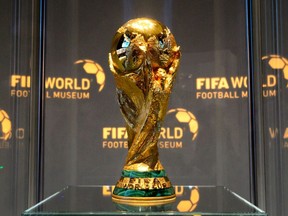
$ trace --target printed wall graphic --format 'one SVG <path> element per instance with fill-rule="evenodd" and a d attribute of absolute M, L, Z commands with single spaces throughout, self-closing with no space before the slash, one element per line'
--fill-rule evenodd
<path fill-rule="evenodd" d="M 284 128 L 283 131 L 279 131 L 279 128 L 275 127 L 277 128 L 270 127 L 268 128 L 270 139 L 273 140 L 277 140 L 275 141 L 279 140 L 282 145 L 282 147 L 287 148 L 288 148 L 288 127 Z M 275 143 L 274 141 L 273 143 Z"/>
<path fill-rule="evenodd" d="M 11 97 L 24 98 L 28 98 L 30 95 L 31 80 L 31 76 L 30 75 L 26 75 L 13 74 L 10 78 L 10 86 L 11 88 L 10 93 Z"/>
<path fill-rule="evenodd" d="M 248 98 L 248 76 L 233 76 L 229 77 L 202 77 L 196 78 L 196 99 L 208 100 L 211 99 L 216 99 L 220 100 Z M 277 77 L 273 74 L 269 74 L 263 77 L 263 97 L 274 97 L 278 95 L 276 89 L 271 89 L 277 85 Z M 283 65 L 278 62 L 273 60 L 272 62 L 276 69 Z M 287 75 L 288 73 L 288 66 L 287 68 Z"/>
<path fill-rule="evenodd" d="M 196 95 L 196 99 L 222 99 L 220 100 L 227 99 L 232 99 L 247 98 L 248 96 L 248 92 L 247 88 L 248 86 L 247 79 L 248 81 L 247 76 L 233 76 L 229 77 L 200 77 L 196 79 L 196 88 L 197 90 Z"/>
<path fill-rule="evenodd" d="M 170 122 L 161 128 L 161 131 L 159 137 L 158 147 L 168 149 L 178 149 L 184 147 L 183 143 L 189 143 L 194 142 L 198 134 L 199 128 L 199 124 L 194 114 L 186 109 L 182 108 L 177 108 L 175 109 L 170 109 L 167 113 L 166 118 L 170 119 L 171 116 L 174 116 L 170 124 Z M 117 149 L 128 148 L 128 142 L 127 140 L 128 136 L 125 126 L 118 127 L 112 126 L 114 127 L 103 127 L 102 132 L 102 145 L 103 149 Z M 187 133 L 191 134 L 191 139 L 189 140 L 183 135 L 187 135 Z M 175 122 L 180 123 L 180 125 L 176 125 Z M 184 130 L 187 128 L 189 130 Z"/>
<path fill-rule="evenodd" d="M 5 141 L 11 138 L 12 136 L 12 126 L 11 121 L 7 113 L 7 112 L 2 109 L 0 109 L 0 129 L 1 131 L 0 140 L 4 140 Z"/>
<path fill-rule="evenodd" d="M 285 130 L 283 138 L 286 139 L 288 139 L 288 126 Z"/>
<path fill-rule="evenodd" d="M 283 72 L 284 77 L 287 81 L 288 79 L 288 59 L 279 55 L 278 55 L 272 54 L 274 55 L 270 55 L 262 57 L 262 60 L 267 60 L 269 65 L 272 69 L 276 69 L 284 71 Z M 288 83 L 287 86 L 288 88 Z"/>
<path fill-rule="evenodd" d="M 210 77 L 200 76 L 195 78 L 196 93 L 195 98 L 198 100 L 207 100 L 216 99 L 220 100 L 248 98 L 248 76 L 214 76 Z M 267 62 L 270 67 L 275 70 L 279 70 L 283 72 L 283 78 L 288 81 L 288 59 L 282 56 L 273 54 L 262 57 L 262 60 Z M 263 77 L 263 85 L 262 83 L 263 91 L 263 97 L 277 97 L 277 89 L 275 89 L 279 84 L 276 74 L 264 74 Z M 287 87 L 288 89 L 288 82 Z"/>
<path fill-rule="evenodd" d="M 286 41 L 279 38 L 287 38 L 287 31 L 285 35 L 284 28 L 279 27 L 285 23 L 285 22 L 280 21 L 281 17 L 277 22 L 279 25 L 277 29 L 277 37 L 270 36 L 270 32 L 274 32 L 275 30 L 270 29 L 272 27 L 264 26 L 269 29 L 267 38 L 264 37 L 265 45 L 262 47 L 263 51 L 266 55 L 262 57 L 262 77 L 274 76 L 274 78 L 270 79 L 270 83 L 277 83 L 272 89 L 278 92 L 275 98 L 263 98 L 262 104 L 264 137 L 263 141 L 264 163 L 263 167 L 265 175 L 263 174 L 262 178 L 265 178 L 265 192 L 266 196 L 265 205 L 266 210 L 269 215 L 287 215 L 288 211 L 287 205 L 283 205 L 286 203 L 288 191 L 287 182 L 288 177 L 287 173 L 288 157 L 287 159 L 288 143 L 288 120 L 287 116 L 288 98 L 288 69 L 287 46 Z M 287 10 L 287 6 L 280 9 L 279 10 L 283 11 Z M 277 44 L 277 49 L 273 46 Z M 281 52 L 277 53 L 276 50 Z"/>
<path fill-rule="evenodd" d="M 181 200 L 177 206 L 177 208 L 179 211 L 180 212 L 191 212 L 195 210 L 200 199 L 200 196 L 199 189 L 196 185 L 194 188 L 193 186 L 191 190 L 190 199 L 188 200 Z"/>
<path fill-rule="evenodd" d="M 15 141 L 17 141 L 18 146 L 24 145 L 25 131 L 25 129 L 21 123 L 21 127 L 18 127 L 14 125 L 12 127 L 12 121 L 10 117 L 9 116 L 7 111 L 3 109 L 0 109 L 0 149 L 9 149 L 12 147 L 11 144 L 14 144 Z M 26 127 L 27 129 L 27 124 Z"/>
<path fill-rule="evenodd" d="M 76 74 L 73 76 L 47 76 L 45 79 L 45 87 L 46 91 L 45 93 L 46 99 L 90 99 L 94 88 L 92 87 L 95 85 L 99 85 L 98 93 L 102 91 L 105 85 L 105 73 L 101 65 L 93 60 L 88 59 L 84 59 L 75 61 L 74 64 L 83 64 L 83 68 L 86 73 L 82 75 L 82 72 L 80 75 Z M 21 75 L 13 74 L 10 78 L 10 88 L 11 86 L 10 94 L 12 97 L 23 98 L 27 98 L 30 96 L 31 80 L 31 75 Z M 85 75 L 85 74 L 92 75 L 96 75 L 93 78 Z"/>
<path fill-rule="evenodd" d="M 166 113 L 168 114 L 172 113 L 176 113 L 175 116 L 177 120 L 181 123 L 186 123 L 189 125 L 189 129 L 192 134 L 192 140 L 193 142 L 196 138 L 198 134 L 199 129 L 199 125 L 197 120 L 195 116 L 189 111 L 185 109 L 181 108 L 176 108 L 178 109 L 171 109 Z"/>
<path fill-rule="evenodd" d="M 274 81 L 270 78 L 270 83 L 274 83 L 278 84 L 278 89 L 281 89 L 281 79 L 284 80 L 288 80 L 288 59 L 280 55 L 274 54 L 270 54 L 272 55 L 263 56 L 262 59 L 267 65 L 270 68 L 275 71 L 281 73 L 279 77 L 280 81 L 277 82 L 277 77 L 274 75 L 266 75 L 269 76 L 274 76 Z M 276 144 L 280 143 L 282 148 L 288 148 L 288 128 L 284 126 L 286 126 L 285 117 L 280 120 L 280 124 L 283 125 L 281 129 L 278 127 L 273 127 L 270 125 L 275 124 L 275 117 L 270 116 L 266 116 L 266 121 L 269 122 L 270 126 L 271 127 L 267 128 L 270 138 L 269 145 L 272 143 Z M 279 98 L 284 96 L 286 93 L 287 95 L 286 91 L 281 91 L 280 94 L 277 99 L 279 100 Z M 287 89 L 288 87 L 288 82 L 286 85 L 284 81 L 284 86 L 285 84 Z M 269 113 L 272 113 L 271 109 Z M 268 83 L 269 83 L 269 80 L 267 79 Z"/>
<path fill-rule="evenodd" d="M 96 77 L 96 81 L 99 86 L 99 90 L 97 91 L 101 92 L 103 90 L 105 83 L 105 74 L 103 68 L 102 69 L 101 65 L 94 61 L 89 59 L 86 59 L 82 60 L 78 60 L 73 64 L 83 64 L 83 68 L 86 73 L 89 74 L 94 74 Z"/>

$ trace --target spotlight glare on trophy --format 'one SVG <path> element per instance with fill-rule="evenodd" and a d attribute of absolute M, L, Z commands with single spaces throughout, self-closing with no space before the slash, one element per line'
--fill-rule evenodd
<path fill-rule="evenodd" d="M 113 192 L 112 198 L 115 202 L 119 203 L 135 205 L 152 205 L 165 204 L 175 200 L 175 194 L 174 189 L 166 174 L 166 173 L 158 158 L 158 149 L 157 145 L 162 123 L 166 114 L 167 107 L 173 83 L 179 63 L 180 55 L 180 49 L 177 45 L 173 35 L 167 27 L 155 20 L 148 18 L 138 18 L 129 21 L 119 28 L 113 39 L 111 50 L 109 54 L 109 65 L 116 82 L 116 90 L 121 111 L 125 119 L 128 136 L 128 153 L 121 177 L 117 183 Z"/>

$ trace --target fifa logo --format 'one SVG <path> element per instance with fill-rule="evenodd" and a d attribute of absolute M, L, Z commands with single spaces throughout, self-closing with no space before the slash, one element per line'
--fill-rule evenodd
<path fill-rule="evenodd" d="M 93 75 L 95 76 L 95 85 L 99 86 L 98 92 L 100 92 L 104 89 L 105 83 L 105 74 L 103 69 L 100 64 L 92 60 L 88 59 L 82 59 L 74 62 L 75 65 L 82 65 L 84 72 L 88 75 L 87 78 L 83 77 L 82 78 L 76 77 L 64 77 L 60 76 L 50 77 L 46 77 L 44 85 L 46 90 L 45 95 L 46 99 L 90 99 L 90 89 L 94 82 L 90 77 Z M 30 96 L 31 80 L 31 75 L 17 75 L 15 74 L 11 76 L 10 87 L 11 85 L 11 96 L 21 98 L 26 98 Z"/>
<path fill-rule="evenodd" d="M 165 126 L 161 127 L 159 138 L 158 147 L 166 149 L 179 149 L 183 148 L 183 142 L 185 138 L 189 137 L 188 142 L 194 142 L 198 135 L 199 129 L 199 125 L 198 121 L 193 113 L 183 108 L 177 108 L 175 109 L 170 109 L 167 113 L 166 118 L 173 122 Z M 127 132 L 125 127 L 103 127 L 102 136 L 103 140 L 102 145 L 103 148 L 112 149 L 117 149 L 128 148 L 128 143 L 127 139 L 128 137 Z"/>
<path fill-rule="evenodd" d="M 279 131 L 279 129 L 277 128 L 269 127 L 269 133 L 271 140 L 275 140 L 277 141 L 272 143 L 280 143 L 276 140 L 281 140 L 280 144 L 285 148 L 288 148 L 288 127 L 286 127 L 283 131 Z"/>

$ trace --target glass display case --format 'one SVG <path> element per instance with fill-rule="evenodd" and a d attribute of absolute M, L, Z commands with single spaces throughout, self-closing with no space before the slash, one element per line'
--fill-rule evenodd
<path fill-rule="evenodd" d="M 225 187 L 215 186 L 175 186 L 177 194 L 177 199 L 172 203 L 163 205 L 147 206 L 143 206 L 119 204 L 112 202 L 111 195 L 112 186 L 69 186 L 44 200 L 40 203 L 24 212 L 22 216 L 51 215 L 55 216 L 76 215 L 145 215 L 208 215 L 221 216 L 225 215 L 234 216 L 267 216 L 267 214 Z"/>

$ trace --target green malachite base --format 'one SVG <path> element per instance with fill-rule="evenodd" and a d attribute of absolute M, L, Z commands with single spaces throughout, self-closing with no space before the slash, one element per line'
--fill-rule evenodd
<path fill-rule="evenodd" d="M 134 205 L 144 205 L 146 206 L 151 205 L 156 205 L 169 203 L 175 201 L 175 193 L 174 189 L 169 180 L 164 170 L 158 171 L 145 172 L 131 171 L 123 170 L 122 175 L 120 179 L 117 183 L 113 192 L 112 198 L 115 202 L 120 203 Z"/>
<path fill-rule="evenodd" d="M 170 196 L 174 194 L 175 194 L 174 188 L 172 187 L 167 188 L 163 189 L 145 190 L 140 190 L 126 189 L 115 187 L 113 193 L 114 195 L 128 197 L 155 197 Z"/>
<path fill-rule="evenodd" d="M 153 178 L 160 177 L 166 177 L 166 173 L 165 170 L 153 171 L 145 172 L 133 171 L 123 170 L 122 173 L 122 177 L 139 178 L 150 178 L 155 177 Z"/>

